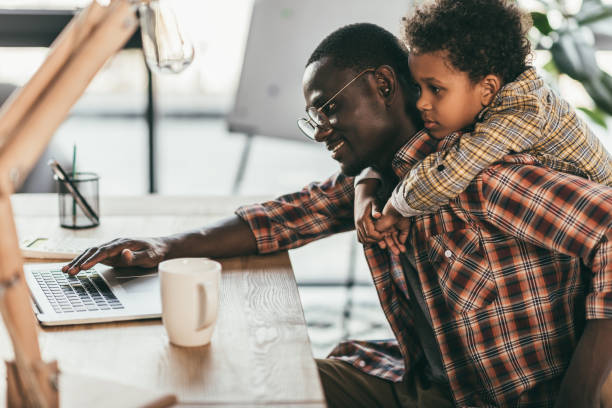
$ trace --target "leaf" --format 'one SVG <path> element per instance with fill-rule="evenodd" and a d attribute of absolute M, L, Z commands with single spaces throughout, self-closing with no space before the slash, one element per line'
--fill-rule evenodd
<path fill-rule="evenodd" d="M 585 8 L 586 6 L 595 5 L 600 5 L 602 4 L 602 0 L 583 0 L 583 3 L 582 8 Z"/>
<path fill-rule="evenodd" d="M 580 11 L 575 17 L 578 24 L 587 26 L 597 35 L 605 35 L 612 36 L 612 18 L 609 14 L 612 9 L 611 5 L 603 5 L 600 0 L 584 0 Z"/>
<path fill-rule="evenodd" d="M 605 83 L 607 79 L 606 74 L 602 72 L 603 74 L 596 78 L 583 82 L 583 86 L 595 103 L 599 109 L 612 116 L 612 90 L 608 89 Z"/>
<path fill-rule="evenodd" d="M 585 107 L 578 107 L 577 109 L 583 112 L 595 123 L 606 129 L 607 129 L 606 117 L 605 113 L 598 109 L 597 108 L 593 110 L 589 109 Z"/>
<path fill-rule="evenodd" d="M 587 6 L 585 3 L 582 8 L 580 12 L 576 15 L 576 19 L 579 25 L 588 25 L 604 21 L 612 18 L 612 6 L 604 5 L 600 4 L 596 5 L 591 4 Z"/>
<path fill-rule="evenodd" d="M 553 30 L 549 23 L 548 18 L 545 13 L 537 12 L 531 12 L 531 15 L 533 22 L 534 27 L 544 35 L 550 34 Z"/>
<path fill-rule="evenodd" d="M 559 31 L 559 36 L 558 40 L 554 42 L 551 48 L 551 54 L 559 71 L 568 75 L 574 79 L 583 82 L 594 78 L 598 78 L 600 74 L 600 70 L 598 67 L 594 48 L 588 43 L 583 30 L 588 30 L 588 28 L 583 28 L 579 30 L 571 30 Z"/>
<path fill-rule="evenodd" d="M 602 83 L 604 86 L 608 91 L 608 92 L 612 94 L 612 76 L 607 73 L 608 72 L 602 71 L 600 78 Z"/>

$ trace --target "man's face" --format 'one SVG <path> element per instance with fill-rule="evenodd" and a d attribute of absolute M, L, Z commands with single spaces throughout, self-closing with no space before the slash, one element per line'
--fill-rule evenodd
<path fill-rule="evenodd" d="M 431 135 L 437 138 L 442 138 L 453 132 L 469 127 L 474 123 L 478 114 L 482 108 L 481 92 L 480 83 L 473 84 L 467 73 L 453 68 L 446 57 L 446 52 L 431 52 L 433 53 L 411 54 L 409 58 L 409 68 L 420 91 L 420 96 L 417 102 L 417 108 L 420 112 L 426 127 Z"/>
<path fill-rule="evenodd" d="M 376 94 L 372 73 L 366 73 L 340 93 L 323 111 L 329 118 L 331 129 L 325 130 L 316 129 L 315 140 L 325 143 L 333 158 L 339 162 L 343 173 L 349 176 L 356 176 L 364 167 L 378 165 L 381 157 L 388 157 L 389 151 L 395 147 L 392 142 L 396 135 L 385 111 L 384 104 Z M 320 107 L 332 96 L 359 73 L 354 70 L 336 67 L 331 59 L 325 58 L 307 66 L 303 79 L 303 89 L 307 107 Z"/>

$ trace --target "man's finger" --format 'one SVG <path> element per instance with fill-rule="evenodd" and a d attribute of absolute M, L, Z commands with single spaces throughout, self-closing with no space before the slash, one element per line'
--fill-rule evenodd
<path fill-rule="evenodd" d="M 385 241 L 387 246 L 391 251 L 393 254 L 398 255 L 399 255 L 400 251 L 398 247 L 395 244 L 395 243 L 390 235 L 386 235 L 385 237 Z"/>
<path fill-rule="evenodd" d="M 368 219 L 364 221 L 363 225 L 365 232 L 365 236 L 374 242 L 378 242 L 384 238 L 384 235 L 380 233 L 380 232 L 376 230 L 374 223 L 371 218 L 368 217 Z"/>
<path fill-rule="evenodd" d="M 397 248 L 399 252 L 405 252 L 406 249 L 402 242 L 399 241 L 398 235 L 397 231 L 394 232 L 390 234 L 390 235 L 395 247 Z"/>
<path fill-rule="evenodd" d="M 71 261 L 67 264 L 62 267 L 62 271 L 65 272 L 69 272 L 69 270 L 76 267 L 78 268 L 83 260 L 88 258 L 92 254 L 96 251 L 97 251 L 97 247 L 93 247 L 87 249 L 77 256 Z M 77 273 L 78 271 L 80 269 L 77 269 Z"/>
<path fill-rule="evenodd" d="M 357 228 L 357 233 L 359 242 L 363 244 L 367 243 L 369 244 L 376 243 L 377 241 L 373 239 L 368 237 L 364 229 L 363 228 L 359 228 L 358 230 Z"/>
<path fill-rule="evenodd" d="M 128 249 L 124 249 L 121 254 L 122 259 L 126 261 L 128 266 L 152 267 L 157 265 L 157 254 L 151 246 L 150 246 L 141 250 L 133 251 Z"/>
<path fill-rule="evenodd" d="M 80 265 L 77 265 L 69 270 L 69 273 L 74 274 L 79 272 L 77 271 L 73 271 L 74 268 L 77 267 L 84 270 L 92 268 L 95 265 L 104 261 L 111 266 L 115 262 L 109 262 L 110 259 L 114 258 L 118 258 L 118 256 L 121 252 L 126 246 L 125 242 L 112 245 L 104 246 L 97 248 L 97 250 L 88 257 L 80 261 Z"/>
<path fill-rule="evenodd" d="M 382 216 L 382 211 L 378 205 L 377 203 L 373 203 L 372 208 L 371 214 L 374 219 L 378 219 L 379 218 Z"/>
<path fill-rule="evenodd" d="M 398 239 L 401 244 L 405 244 L 406 241 L 408 237 L 409 233 L 408 231 L 403 230 L 399 232 L 399 234 Z"/>

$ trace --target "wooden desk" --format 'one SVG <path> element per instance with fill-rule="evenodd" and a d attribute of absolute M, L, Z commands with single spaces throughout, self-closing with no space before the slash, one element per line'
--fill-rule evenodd
<path fill-rule="evenodd" d="M 151 389 L 164 390 L 176 394 L 181 404 L 212 406 L 285 406 L 325 407 L 324 399 L 315 363 L 313 359 L 300 300 L 288 255 L 284 252 L 271 256 L 252 256 L 222 260 L 223 268 L 219 315 L 216 328 L 210 345 L 196 348 L 182 348 L 171 345 L 159 319 L 125 323 L 83 325 L 41 329 L 39 338 L 45 362 L 57 358 L 61 371 L 84 374 Z M 256 201 L 231 198 L 189 198 L 150 196 L 143 197 L 103 198 L 101 202 L 101 225 L 93 229 L 75 231 L 59 228 L 57 197 L 52 194 L 30 195 L 13 195 L 13 206 L 19 235 L 42 234 L 94 237 L 106 240 L 121 236 L 150 236 L 173 233 L 198 227 L 230 214 L 237 204 Z M 12 353 L 6 332 L 3 327 L 0 345 L 3 359 L 12 359 Z"/>

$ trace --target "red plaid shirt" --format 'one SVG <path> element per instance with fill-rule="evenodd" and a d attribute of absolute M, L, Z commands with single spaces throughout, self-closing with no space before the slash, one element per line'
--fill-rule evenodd
<path fill-rule="evenodd" d="M 569 174 L 552 171 L 529 153 L 511 156 L 481 172 L 462 194 L 434 213 L 414 217 L 407 243 L 414 256 L 418 275 L 455 402 L 460 406 L 551 406 L 587 319 L 612 318 L 612 247 L 610 243 L 612 220 L 612 189 Z M 255 236 L 260 254 L 294 248 L 331 234 L 353 228 L 353 179 L 337 174 L 323 182 L 310 184 L 301 191 L 263 203 L 239 208 L 236 213 L 249 224 Z M 398 341 L 364 342 L 345 342 L 331 353 L 368 373 L 392 381 L 401 381 L 406 367 L 411 368 L 422 356 L 412 320 L 412 308 L 400 259 L 391 252 L 366 244 L 364 249 L 381 305 Z M 439 142 L 422 133 L 397 153 L 391 165 L 400 179 L 415 162 L 434 150 L 452 149 L 458 139 L 456 133 Z"/>

